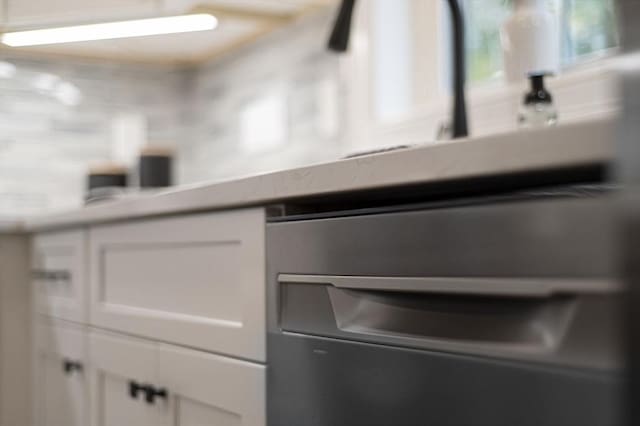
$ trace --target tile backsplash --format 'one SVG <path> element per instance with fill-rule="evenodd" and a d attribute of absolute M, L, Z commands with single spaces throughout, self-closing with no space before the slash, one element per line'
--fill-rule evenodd
<path fill-rule="evenodd" d="M 3 54 L 0 58 L 0 218 L 11 218 L 76 207 L 82 204 L 87 167 L 92 163 L 117 158 L 117 145 L 123 143 L 122 131 L 115 130 L 124 117 L 140 117 L 146 124 L 146 140 L 152 143 L 174 146 L 177 152 L 176 183 L 183 184 L 222 179 L 307 164 L 339 157 L 344 125 L 342 121 L 344 89 L 340 79 L 338 58 L 325 51 L 326 34 L 330 19 L 329 15 L 311 17 L 266 37 L 258 42 L 197 68 L 188 69 L 80 61 L 64 58 L 51 58 Z"/>
<path fill-rule="evenodd" d="M 92 163 L 111 159 L 113 150 L 112 124 L 115 118 L 129 111 L 146 116 L 150 124 L 148 132 L 150 138 L 175 139 L 180 132 L 180 124 L 174 119 L 179 109 L 185 76 L 177 70 L 163 70 L 145 67 L 122 66 L 4 55 L 0 58 L 1 64 L 12 64 L 16 68 L 0 77 L 0 217 L 18 217 L 53 210 L 75 207 L 82 203 L 87 168 Z"/>
<path fill-rule="evenodd" d="M 224 179 L 239 175 L 258 173 L 335 158 L 339 155 L 343 124 L 341 120 L 344 92 L 339 76 L 338 58 L 326 50 L 327 30 L 330 26 L 329 16 L 316 16 L 271 35 L 242 50 L 201 68 L 194 72 L 190 81 L 189 107 L 184 111 L 190 134 L 180 146 L 178 180 L 185 183 L 214 179 Z"/>

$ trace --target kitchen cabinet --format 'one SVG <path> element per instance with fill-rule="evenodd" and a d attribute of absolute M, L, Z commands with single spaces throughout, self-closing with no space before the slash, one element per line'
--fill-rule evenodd
<path fill-rule="evenodd" d="M 92 387 L 92 426 L 118 426 L 125 425 L 148 426 L 200 426 L 204 425 L 231 426 L 265 426 L 265 403 L 266 379 L 264 366 L 189 349 L 102 332 L 92 332 L 90 338 L 90 348 L 93 364 L 91 377 Z"/>
<path fill-rule="evenodd" d="M 91 322 L 93 326 L 261 362 L 265 362 L 265 257 L 264 250 L 265 214 L 263 209 L 246 209 L 229 212 L 204 214 L 94 227 L 90 229 L 91 299 Z"/>
<path fill-rule="evenodd" d="M 107 21 L 115 19 L 123 19 L 141 17 L 148 17 L 158 12 L 158 0 L 112 0 L 108 1 L 90 0 L 50 0 L 46 1 L 28 0 L 6 0 L 7 25 L 11 28 L 27 26 L 45 26 L 53 24 L 72 24 Z"/>
<path fill-rule="evenodd" d="M 83 426 L 87 425 L 88 407 L 87 403 L 88 385 L 86 370 L 87 365 L 86 342 L 86 333 L 81 326 L 69 323 L 55 322 L 42 318 L 35 327 L 34 400 L 34 418 L 36 426 Z"/>
<path fill-rule="evenodd" d="M 36 311 L 41 314 L 61 319 L 81 323 L 87 320 L 86 306 L 85 275 L 86 260 L 85 232 L 80 230 L 40 234 L 34 238 L 32 249 L 32 270 Z"/>
<path fill-rule="evenodd" d="M 207 353 L 161 344 L 158 353 L 158 363 L 159 381 L 167 390 L 171 399 L 171 406 L 175 413 L 171 426 L 200 426 L 204 425 L 229 426 L 264 426 L 266 422 L 266 366 L 228 358 Z"/>
<path fill-rule="evenodd" d="M 142 387 L 157 382 L 156 359 L 157 346 L 153 343 L 132 338 L 96 332 L 91 332 L 90 337 L 90 350 L 92 363 L 90 379 L 91 383 L 92 407 L 91 426 L 122 426 L 126 425 L 145 426 L 169 426 L 170 410 L 167 400 L 158 400 L 155 404 L 146 403 Z"/>
<path fill-rule="evenodd" d="M 35 354 L 36 426 L 204 426 L 264 426 L 266 422 L 266 337 L 265 238 L 266 216 L 263 207 L 92 226 L 88 228 L 36 234 L 32 242 L 32 266 L 37 340 Z"/>

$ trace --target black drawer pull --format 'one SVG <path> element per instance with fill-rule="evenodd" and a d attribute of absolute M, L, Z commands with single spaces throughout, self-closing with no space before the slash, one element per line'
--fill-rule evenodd
<path fill-rule="evenodd" d="M 163 388 L 158 389 L 151 386 L 147 386 L 145 390 L 146 394 L 146 395 L 145 399 L 148 404 L 154 404 L 156 399 L 156 398 L 165 399 L 167 398 L 168 394 L 167 390 Z"/>
<path fill-rule="evenodd" d="M 39 280 L 50 281 L 71 281 L 71 272 L 67 270 L 33 270 L 32 275 L 33 279 Z"/>
<path fill-rule="evenodd" d="M 145 395 L 144 400 L 149 404 L 155 404 L 156 398 L 165 399 L 167 398 L 168 394 L 167 390 L 163 388 L 156 388 L 151 385 L 145 384 L 140 384 L 137 382 L 132 380 L 128 382 L 129 388 L 129 394 L 132 399 L 138 399 L 140 392 L 144 392 Z"/>
<path fill-rule="evenodd" d="M 138 399 L 138 396 L 141 391 L 145 391 L 146 387 L 146 386 L 140 384 L 135 381 L 129 381 L 128 386 L 129 384 L 129 394 L 132 399 Z"/>
<path fill-rule="evenodd" d="M 66 375 L 70 375 L 74 373 L 75 372 L 81 373 L 83 370 L 83 364 L 80 362 L 66 359 L 64 360 L 63 361 L 63 369 Z"/>

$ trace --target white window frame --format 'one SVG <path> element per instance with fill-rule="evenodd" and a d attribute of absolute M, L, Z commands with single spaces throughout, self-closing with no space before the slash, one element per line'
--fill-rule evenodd
<path fill-rule="evenodd" d="M 446 1 L 416 1 L 425 10 L 418 10 L 412 15 L 419 19 L 429 16 L 431 21 L 414 25 L 416 55 L 415 78 L 416 103 L 412 111 L 392 122 L 382 123 L 374 117 L 373 70 L 371 66 L 375 48 L 370 42 L 373 29 L 370 1 L 360 2 L 354 20 L 352 40 L 349 53 L 342 58 L 342 78 L 346 87 L 348 108 L 345 151 L 349 153 L 397 145 L 434 143 L 439 127 L 450 120 L 450 95 L 445 88 L 446 71 L 450 68 L 445 36 L 442 26 L 446 19 L 445 13 Z M 614 61 L 613 55 L 607 55 L 566 68 L 557 76 L 549 80 L 549 86 L 559 112 L 561 124 L 615 115 L 618 109 L 617 83 L 612 69 Z M 467 86 L 467 102 L 471 137 L 517 130 L 516 116 L 527 82 L 510 86 L 501 79 Z"/>

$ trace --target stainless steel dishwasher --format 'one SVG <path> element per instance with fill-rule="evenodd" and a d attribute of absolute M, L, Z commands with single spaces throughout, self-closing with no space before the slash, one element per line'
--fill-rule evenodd
<path fill-rule="evenodd" d="M 606 197 L 585 198 L 559 196 L 457 206 L 324 217 L 300 217 L 268 223 L 268 426 L 462 426 L 469 425 L 514 426 L 604 426 L 621 424 L 622 364 L 620 342 L 620 289 L 615 280 L 614 225 Z"/>

